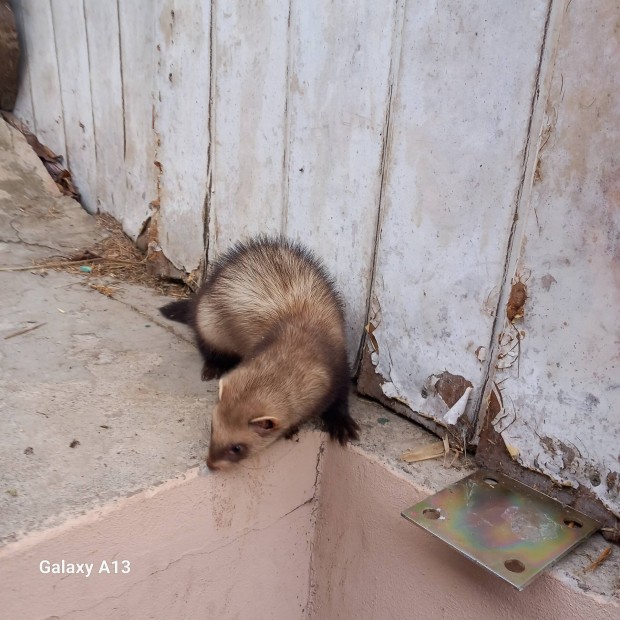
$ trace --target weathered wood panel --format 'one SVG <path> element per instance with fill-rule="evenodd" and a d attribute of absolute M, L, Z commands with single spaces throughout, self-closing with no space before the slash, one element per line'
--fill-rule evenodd
<path fill-rule="evenodd" d="M 54 30 L 50 3 L 37 0 L 19 0 L 19 8 L 20 20 L 23 25 L 23 41 L 27 50 L 27 59 L 32 100 L 32 109 L 34 124 L 39 140 L 66 160 L 66 154 L 64 124 Z"/>
<path fill-rule="evenodd" d="M 579 489 L 578 493 L 598 497 L 607 508 L 620 515 L 620 332 L 617 310 L 620 306 L 620 158 L 618 150 L 618 128 L 620 124 L 620 81 L 618 71 L 620 10 L 617 3 L 607 0 L 598 2 L 571 2 L 567 7 L 562 24 L 543 130 L 529 198 L 522 208 L 527 217 L 522 243 L 516 247 L 519 257 L 514 282 L 522 281 L 527 288 L 524 317 L 513 326 L 504 316 L 498 375 L 504 409 L 491 411 L 491 422 L 521 466 L 545 474 L 562 486 Z M 505 451 L 489 444 L 490 434 L 478 449 L 496 465 L 507 460 Z"/>
<path fill-rule="evenodd" d="M 0 109 L 12 111 L 15 105 L 18 91 L 19 81 L 20 47 L 17 31 L 17 27 L 14 13 L 9 3 L 0 1 Z"/>
<path fill-rule="evenodd" d="M 371 357 L 383 394 L 428 417 L 441 421 L 470 383 L 475 398 L 485 377 L 485 368 L 475 353 L 489 347 L 495 306 L 504 270 L 509 233 L 523 172 L 523 157 L 548 6 L 547 2 L 531 1 L 516 3 L 407 2 L 401 61 L 391 121 L 393 132 L 390 145 L 371 312 L 378 349 Z M 368 383 L 370 364 L 367 360 L 364 374 Z M 373 386 L 361 386 L 372 394 Z M 441 374 L 447 370 L 456 378 Z"/>
<path fill-rule="evenodd" d="M 30 75 L 30 66 L 29 55 L 26 43 L 26 34 L 24 29 L 23 16 L 23 12 L 21 2 L 12 2 L 12 7 L 15 15 L 16 25 L 18 32 L 20 47 L 20 83 L 17 98 L 13 112 L 19 118 L 24 122 L 30 131 L 36 134 L 36 129 L 34 121 Z"/>
<path fill-rule="evenodd" d="M 82 205 L 91 213 L 97 210 L 96 194 L 97 184 L 94 125 L 91 96 L 89 59 L 84 12 L 83 0 L 51 0 L 55 44 L 58 64 L 62 69 L 59 73 L 60 88 L 67 154 L 66 165 L 71 171 L 80 195 Z"/>
<path fill-rule="evenodd" d="M 289 0 L 276 0 L 271 2 L 215 0 L 213 4 L 213 91 L 211 155 L 212 187 L 209 202 L 209 254 L 212 258 L 241 237 L 263 232 L 281 233 L 282 214 L 286 185 L 284 162 L 286 138 L 286 116 Z"/>
<path fill-rule="evenodd" d="M 331 5 L 293 0 L 291 12 L 291 53 L 288 100 L 289 120 L 288 190 L 284 232 L 313 246 L 333 274 L 345 297 L 350 354 L 356 356 L 363 334 L 371 276 L 382 173 L 382 160 L 387 113 L 390 101 L 390 66 L 399 51 L 402 2 L 350 1 Z"/>
<path fill-rule="evenodd" d="M 102 2 L 98 0 L 84 0 L 84 5 L 90 73 L 90 86 L 92 97 L 92 109 L 96 155 L 96 197 L 97 207 L 122 222 L 127 208 L 132 208 L 125 202 L 124 127 L 124 112 L 121 67 L 119 20 L 116 2 Z"/>
<path fill-rule="evenodd" d="M 200 0 L 166 0 L 160 7 L 157 17 L 156 39 L 158 56 L 155 90 L 155 112 L 153 129 L 156 135 L 155 158 L 158 172 L 159 208 L 159 242 L 167 257 L 178 268 L 189 272 L 197 268 L 204 255 L 205 239 L 204 208 L 208 182 L 210 70 L 210 5 Z"/>
<path fill-rule="evenodd" d="M 124 165 L 126 176 L 126 207 L 123 225 L 126 232 L 134 238 L 139 234 L 146 220 L 153 212 L 153 205 L 159 205 L 158 186 L 158 171 L 156 163 L 155 107 L 154 86 L 157 58 L 155 28 L 157 11 L 162 0 L 119 0 L 120 49 L 121 55 L 124 121 Z"/>

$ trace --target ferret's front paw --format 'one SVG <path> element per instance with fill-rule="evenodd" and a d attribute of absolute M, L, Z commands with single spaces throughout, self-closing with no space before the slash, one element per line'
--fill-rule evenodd
<path fill-rule="evenodd" d="M 299 431 L 299 426 L 295 426 L 290 428 L 283 434 L 283 438 L 286 439 L 291 440 L 296 439 L 294 440 L 299 441 L 299 438 L 295 436 L 297 436 Z"/>
<path fill-rule="evenodd" d="M 202 381 L 208 381 L 213 379 L 217 379 L 221 376 L 221 372 L 216 368 L 206 363 L 202 367 L 201 377 Z"/>

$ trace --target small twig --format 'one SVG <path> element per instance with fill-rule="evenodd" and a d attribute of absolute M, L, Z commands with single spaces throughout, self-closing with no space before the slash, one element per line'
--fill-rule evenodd
<path fill-rule="evenodd" d="M 9 267 L 0 267 L 0 271 L 4 271 L 8 272 L 13 271 L 24 271 L 40 269 L 54 268 L 91 262 L 98 261 L 107 260 L 102 257 L 100 258 L 85 259 L 73 261 L 67 261 L 54 263 L 31 265 L 32 266 Z"/>
<path fill-rule="evenodd" d="M 23 329 L 8 335 L 3 338 L 6 340 L 13 338 L 17 336 L 22 335 L 37 329 L 42 326 L 46 325 L 48 323 L 44 322 Z"/>
<path fill-rule="evenodd" d="M 596 570 L 612 553 L 612 548 L 613 547 L 609 546 L 601 552 L 597 559 L 592 562 L 589 566 L 584 569 L 584 572 L 588 572 Z"/>
<path fill-rule="evenodd" d="M 98 258 L 94 258 L 71 261 L 67 261 L 54 263 L 31 265 L 33 266 L 9 267 L 0 267 L 0 272 L 23 271 L 42 269 L 50 269 L 93 262 L 109 261 L 111 264 L 136 265 L 142 264 L 145 261 L 127 261 L 123 260 L 100 257 Z"/>
<path fill-rule="evenodd" d="M 143 264 L 143 261 L 138 261 L 134 262 L 132 261 L 128 261 L 114 260 L 110 259 L 110 263 L 106 265 L 106 268 L 110 269 L 115 268 L 122 268 L 127 265 L 131 265 L 134 266 L 138 265 Z"/>
<path fill-rule="evenodd" d="M 610 542 L 620 543 L 620 527 L 616 526 L 617 527 L 607 527 L 601 528 L 601 532 L 602 532 L 605 539 Z"/>

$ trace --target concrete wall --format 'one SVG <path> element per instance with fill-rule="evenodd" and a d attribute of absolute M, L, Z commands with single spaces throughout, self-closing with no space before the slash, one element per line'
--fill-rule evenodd
<path fill-rule="evenodd" d="M 307 432 L 298 443 L 281 443 L 264 460 L 254 463 L 255 469 L 248 468 L 232 474 L 198 476 L 196 468 L 183 477 L 95 511 L 52 530 L 33 534 L 0 550 L 2 618 L 13 620 L 21 618 L 249 618 L 301 618 L 306 612 L 309 596 L 310 556 L 314 532 L 315 484 L 321 435 Z M 95 563 L 92 576 L 41 574 L 39 567 L 42 560 L 54 562 Z M 98 573 L 103 560 L 107 561 L 112 574 Z M 129 573 L 123 574 L 123 560 L 130 560 Z M 118 574 L 113 574 L 113 560 L 118 561 Z"/>

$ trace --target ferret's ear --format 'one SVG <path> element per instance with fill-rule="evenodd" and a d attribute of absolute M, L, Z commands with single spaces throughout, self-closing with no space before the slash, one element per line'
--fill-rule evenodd
<path fill-rule="evenodd" d="M 261 436 L 265 437 L 271 435 L 280 428 L 281 424 L 278 418 L 271 416 L 262 416 L 249 421 L 250 427 Z"/>
<path fill-rule="evenodd" d="M 219 400 L 221 400 L 226 386 L 225 380 L 223 378 L 219 380 Z"/>

